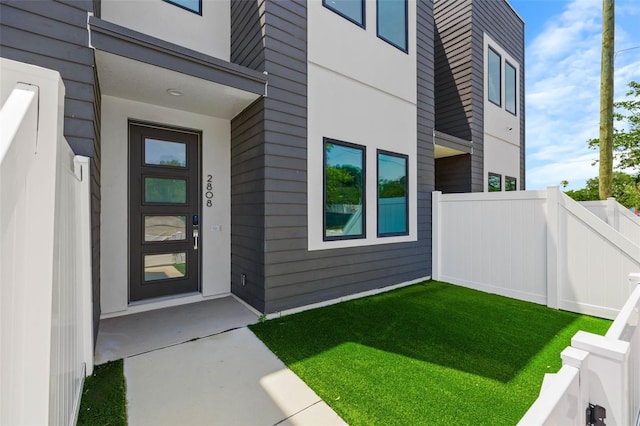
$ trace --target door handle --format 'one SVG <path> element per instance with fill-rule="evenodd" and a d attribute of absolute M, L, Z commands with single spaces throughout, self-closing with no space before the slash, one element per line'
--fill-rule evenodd
<path fill-rule="evenodd" d="M 194 245 L 194 250 L 198 250 L 198 243 L 199 235 L 199 231 L 198 229 L 194 229 L 193 231 Z"/>

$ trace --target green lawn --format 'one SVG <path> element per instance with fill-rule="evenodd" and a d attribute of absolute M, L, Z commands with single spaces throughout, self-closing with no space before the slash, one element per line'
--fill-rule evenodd
<path fill-rule="evenodd" d="M 254 333 L 350 425 L 479 424 L 502 425 L 515 424 L 537 397 L 544 374 L 558 371 L 561 366 L 560 353 L 570 342 L 571 337 L 579 330 L 605 334 L 611 321 L 550 309 L 542 306 L 432 281 L 377 295 L 264 322 L 251 326 Z"/>
<path fill-rule="evenodd" d="M 92 376 L 87 377 L 85 381 L 77 426 L 127 426 L 126 413 L 126 404 L 125 387 L 123 371 L 123 360 L 118 360 L 99 365 L 94 367 L 94 372 Z"/>

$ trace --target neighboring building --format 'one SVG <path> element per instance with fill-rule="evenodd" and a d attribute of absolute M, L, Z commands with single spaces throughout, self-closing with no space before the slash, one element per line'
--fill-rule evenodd
<path fill-rule="evenodd" d="M 431 192 L 483 191 L 500 175 L 500 189 L 524 188 L 524 23 L 505 1 L 394 1 L 151 0 L 147 1 L 97 0 L 0 1 L 0 56 L 60 71 L 66 85 L 65 136 L 76 153 L 93 157 L 93 270 L 95 318 L 127 314 L 179 303 L 188 303 L 232 293 L 262 312 L 269 313 L 426 278 L 431 275 Z"/>

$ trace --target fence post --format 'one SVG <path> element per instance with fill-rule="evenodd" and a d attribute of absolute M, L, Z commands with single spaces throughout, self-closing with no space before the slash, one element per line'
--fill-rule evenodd
<path fill-rule="evenodd" d="M 547 227 L 547 306 L 558 310 L 559 304 L 558 259 L 564 254 L 559 253 L 559 186 L 548 186 L 547 191 L 546 221 Z"/>
<path fill-rule="evenodd" d="M 432 194 L 432 279 L 437 281 L 440 280 L 440 255 L 441 251 L 440 232 L 440 202 L 442 193 L 439 191 L 433 191 Z"/>
<path fill-rule="evenodd" d="M 606 201 L 606 211 L 607 221 L 610 226 L 617 231 L 621 230 L 620 229 L 619 222 L 619 213 L 617 207 L 617 200 L 613 197 L 609 197 Z"/>

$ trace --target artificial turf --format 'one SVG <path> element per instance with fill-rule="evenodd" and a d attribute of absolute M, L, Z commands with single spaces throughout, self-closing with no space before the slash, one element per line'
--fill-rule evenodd
<path fill-rule="evenodd" d="M 604 335 L 611 321 L 546 308 L 547 307 L 433 281 L 382 294 L 338 304 L 256 324 L 250 328 L 281 360 L 299 376 L 350 425 L 479 424 L 504 425 L 516 424 L 537 397 L 544 374 L 558 371 L 561 366 L 560 353 L 579 329 Z"/>
<path fill-rule="evenodd" d="M 127 426 L 126 411 L 126 405 L 125 386 L 123 370 L 123 360 L 113 361 L 94 367 L 94 372 L 91 376 L 86 378 L 84 386 L 80 410 L 77 426 Z"/>

